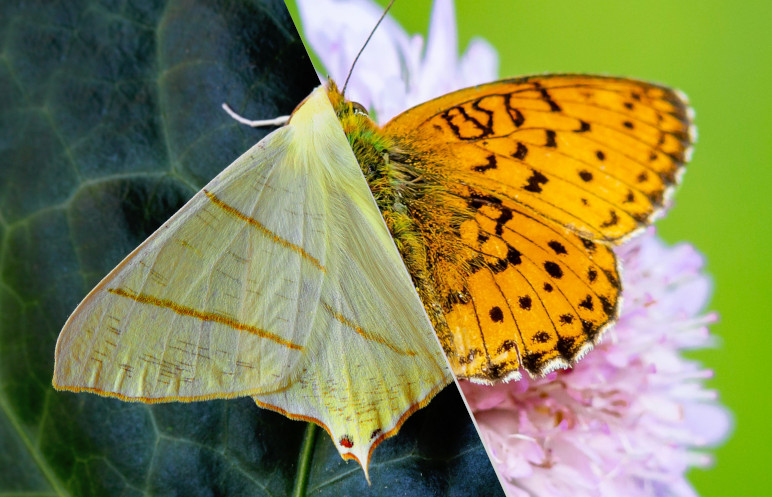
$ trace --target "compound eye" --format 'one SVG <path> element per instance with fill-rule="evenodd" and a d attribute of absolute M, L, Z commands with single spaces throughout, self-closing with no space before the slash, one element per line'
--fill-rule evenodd
<path fill-rule="evenodd" d="M 360 104 L 356 102 L 351 102 L 351 104 L 355 113 L 363 114 L 364 115 L 369 117 L 369 114 L 367 110 Z"/>

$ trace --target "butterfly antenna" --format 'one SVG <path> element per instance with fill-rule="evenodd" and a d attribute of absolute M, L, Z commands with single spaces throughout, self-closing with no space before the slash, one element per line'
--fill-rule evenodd
<path fill-rule="evenodd" d="M 392 0 L 385 9 L 383 13 L 377 22 L 355 58 L 352 64 L 349 72 L 343 86 L 342 95 L 345 95 L 346 88 L 355 66 L 359 58 L 369 42 L 375 32 L 380 24 L 383 20 L 392 6 L 396 0 Z"/>

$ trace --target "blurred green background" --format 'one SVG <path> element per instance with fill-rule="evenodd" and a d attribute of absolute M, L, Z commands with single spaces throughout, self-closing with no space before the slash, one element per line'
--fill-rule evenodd
<path fill-rule="evenodd" d="M 770 341 L 765 317 L 772 297 L 772 262 L 770 258 L 772 206 L 772 141 L 769 134 L 772 127 L 772 2 L 758 0 L 739 2 L 720 0 L 637 0 L 633 1 L 517 0 L 456 1 L 460 50 L 475 36 L 484 36 L 500 53 L 500 77 L 550 72 L 578 72 L 628 76 L 667 84 L 687 92 L 696 111 L 699 137 L 695 155 L 676 198 L 675 208 L 658 224 L 660 234 L 669 242 L 688 241 L 704 254 L 715 285 L 711 308 L 720 312 L 721 321 L 711 328 L 720 341 L 717 348 L 692 354 L 716 372 L 711 384 L 734 414 L 735 428 L 728 442 L 715 451 L 716 465 L 710 470 L 693 470 L 689 477 L 702 497 L 767 495 L 772 484 L 770 410 L 770 383 L 766 376 Z M 391 12 L 409 33 L 426 34 L 432 0 L 398 0 Z"/>

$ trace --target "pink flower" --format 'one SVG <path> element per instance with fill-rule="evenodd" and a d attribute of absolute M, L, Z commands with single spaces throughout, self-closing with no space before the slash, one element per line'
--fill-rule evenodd
<path fill-rule="evenodd" d="M 586 496 L 696 496 L 684 475 L 690 467 L 708 467 L 712 458 L 700 449 L 720 443 L 730 431 L 730 414 L 718 403 L 716 393 L 705 388 L 704 381 L 713 374 L 683 356 L 681 352 L 713 345 L 707 326 L 716 320 L 715 314 L 701 314 L 710 294 L 710 282 L 702 272 L 703 258 L 688 244 L 666 247 L 651 230 L 617 250 L 623 266 L 624 298 L 620 320 L 597 347 L 570 370 L 556 371 L 541 379 L 527 379 L 491 387 L 461 381 L 462 389 L 477 420 L 484 441 L 492 455 L 507 492 L 513 496 L 581 497 Z M 414 105 L 449 91 L 496 79 L 497 55 L 491 46 L 478 39 L 458 59 L 454 11 L 450 0 L 435 0 L 426 51 L 421 36 L 410 37 L 388 16 L 371 41 L 354 70 L 346 95 L 373 110 L 381 122 Z M 298 0 L 305 33 L 330 74 L 341 85 L 359 49 L 383 10 L 368 0 Z"/>
<path fill-rule="evenodd" d="M 346 97 L 374 111 L 379 122 L 383 123 L 410 107 L 457 89 L 490 81 L 496 78 L 498 67 L 498 57 L 494 49 L 484 40 L 474 39 L 459 60 L 453 3 L 449 0 L 437 0 L 434 4 L 426 49 L 421 35 L 410 36 L 388 15 L 373 35 L 353 71 L 346 93 Z M 356 56 L 383 12 L 383 8 L 369 0 L 297 0 L 306 38 L 324 65 L 328 76 L 342 86 Z"/>

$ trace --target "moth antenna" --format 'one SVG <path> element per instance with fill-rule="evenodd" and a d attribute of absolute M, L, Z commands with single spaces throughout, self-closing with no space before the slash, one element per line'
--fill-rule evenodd
<path fill-rule="evenodd" d="M 368 37 L 359 51 L 352 64 L 349 72 L 344 83 L 343 88 L 341 94 L 345 95 L 346 88 L 355 66 L 359 58 L 369 42 L 375 32 L 380 24 L 383 20 L 392 6 L 396 0 L 392 0 L 385 9 L 381 16 L 370 33 Z"/>
<path fill-rule="evenodd" d="M 236 113 L 226 103 L 222 103 L 222 107 L 231 118 L 242 124 L 253 127 L 282 126 L 288 122 L 290 116 L 280 116 L 274 119 L 262 120 L 249 120 Z"/>

